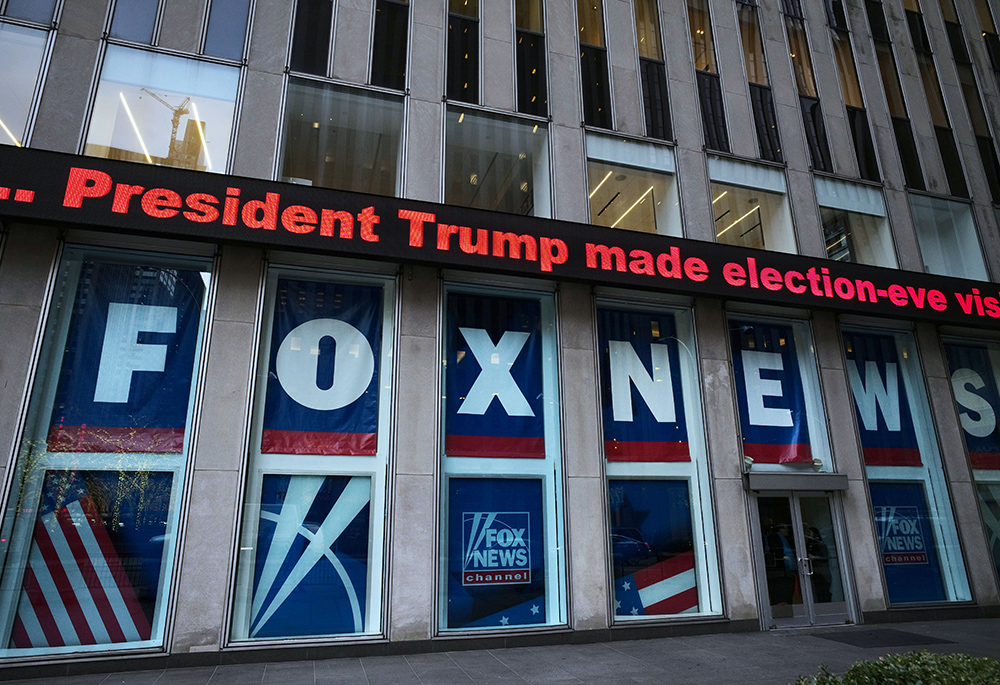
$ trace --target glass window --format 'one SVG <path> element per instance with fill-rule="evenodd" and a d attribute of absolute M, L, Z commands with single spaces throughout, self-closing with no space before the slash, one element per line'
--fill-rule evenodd
<path fill-rule="evenodd" d="M 33 99 L 44 57 L 48 32 L 0 22 L 0 62 L 4 67 L 0 72 L 0 89 L 5 94 L 0 100 L 0 144 L 22 146 Z"/>
<path fill-rule="evenodd" d="M 729 142 L 726 124 L 724 99 L 715 54 L 710 11 L 706 0 L 688 0 L 687 4 L 690 34 L 703 127 L 703 132 L 706 148 L 725 152 L 729 152 Z"/>
<path fill-rule="evenodd" d="M 673 150 L 664 146 L 592 134 L 587 134 L 590 220 L 594 225 L 681 237 L 682 232 Z"/>
<path fill-rule="evenodd" d="M 142 43 L 151 43 L 159 6 L 159 0 L 116 0 L 110 31 L 111 37 Z"/>
<path fill-rule="evenodd" d="M 553 297 L 518 292 L 476 291 L 447 288 L 444 335 L 444 415 L 439 626 L 445 630 L 492 629 L 531 625 L 558 625 L 566 622 L 562 515 L 561 464 L 558 417 L 559 410 Z"/>
<path fill-rule="evenodd" d="M 969 204 L 921 195 L 909 194 L 911 212 L 926 270 L 930 273 L 979 280 L 988 280 L 988 274 L 978 239 L 972 209 Z"/>
<path fill-rule="evenodd" d="M 728 320 L 741 434 L 744 465 L 757 471 L 798 469 L 832 471 L 829 443 L 810 331 L 807 322 L 759 318 L 731 312 Z"/>
<path fill-rule="evenodd" d="M 609 505 L 609 543 L 612 561 L 614 610 L 616 620 L 683 614 L 717 614 L 722 611 L 699 390 L 690 311 L 649 312 L 622 308 L 620 303 L 607 302 L 597 309 L 601 396 Z"/>
<path fill-rule="evenodd" d="M 107 49 L 91 120 L 84 154 L 99 157 L 224 173 L 228 164 L 239 72 L 237 68 L 111 45 Z"/>
<path fill-rule="evenodd" d="M 348 89 L 291 78 L 288 85 L 283 136 L 281 179 L 296 183 L 391 196 L 395 195 L 399 184 L 403 105 L 399 97 L 377 93 Z"/>
<path fill-rule="evenodd" d="M 374 279 L 336 279 L 304 271 L 272 270 L 268 278 L 266 301 L 269 323 L 263 332 L 258 374 L 259 395 L 255 406 L 251 453 L 234 610 L 233 637 L 237 640 L 379 633 L 381 628 L 387 445 L 391 359 L 393 283 Z"/>
<path fill-rule="evenodd" d="M 472 103 L 479 103 L 479 48 L 480 50 L 478 0 L 449 0 L 446 95 L 448 99 Z"/>
<path fill-rule="evenodd" d="M 997 421 L 1000 404 L 1000 343 L 957 340 L 945 340 L 945 349 L 948 360 L 954 397 L 980 501 L 981 511 L 987 531 L 987 537 L 998 572 L 1000 572 L 1000 432 Z M 995 300 L 992 307 L 997 308 Z"/>
<path fill-rule="evenodd" d="M 57 0 L 8 0 L 4 14 L 9 17 L 46 24 L 48 24 L 52 22 L 54 12 Z"/>
<path fill-rule="evenodd" d="M 204 54 L 240 61 L 243 57 L 250 5 L 250 0 L 211 0 L 205 41 Z"/>
<path fill-rule="evenodd" d="M 796 249 L 787 198 L 784 194 L 712 182 L 711 189 L 715 228 L 718 242 L 732 245 L 794 253 Z"/>
<path fill-rule="evenodd" d="M 687 4 L 689 23 L 695 67 L 696 70 L 718 74 L 714 49 L 714 44 L 710 12 L 706 0 L 688 0 Z"/>
<path fill-rule="evenodd" d="M 546 55 L 544 28 L 543 6 L 541 0 L 515 0 L 515 42 L 516 64 L 517 110 L 522 113 L 545 117 L 548 112 L 547 102 Z"/>
<path fill-rule="evenodd" d="M 375 25 L 373 37 L 371 84 L 401 90 L 405 88 L 406 79 L 409 6 L 407 0 L 377 0 L 375 6 Z"/>
<path fill-rule="evenodd" d="M 290 61 L 290 70 L 324 76 L 328 74 L 334 3 L 330 0 L 297 0 L 294 20 Z"/>
<path fill-rule="evenodd" d="M 583 93 L 584 119 L 587 125 L 604 128 L 612 128 L 610 84 L 608 56 L 605 41 L 602 0 L 577 0 L 578 22 L 580 27 L 579 36 L 581 55 L 581 73 Z"/>
<path fill-rule="evenodd" d="M 445 203 L 548 218 L 551 211 L 549 177 L 548 136 L 545 125 L 449 107 L 447 114 L 444 199 Z"/>
<path fill-rule="evenodd" d="M 5 511 L 0 546 L 3 557 L 2 642 L 4 656 L 81 652 L 124 647 L 157 647 L 163 644 L 185 475 L 209 279 L 207 261 L 67 248 L 56 283 L 32 398 L 15 469 L 13 496 Z"/>
<path fill-rule="evenodd" d="M 657 3 L 653 0 L 637 0 L 634 9 L 642 93 L 645 117 L 646 136 L 666 140 L 672 137 L 669 113 L 666 71 L 663 54 Z"/>
<path fill-rule="evenodd" d="M 822 177 L 815 177 L 815 186 L 825 235 L 827 256 L 831 259 L 893 268 L 897 266 L 882 193 L 877 187 L 858 184 Z"/>
<path fill-rule="evenodd" d="M 854 398 L 858 431 L 860 435 L 881 558 L 890 604 L 971 600 L 971 596 L 959 543 L 915 344 L 911 334 L 845 328 L 843 334 L 849 384 Z"/>

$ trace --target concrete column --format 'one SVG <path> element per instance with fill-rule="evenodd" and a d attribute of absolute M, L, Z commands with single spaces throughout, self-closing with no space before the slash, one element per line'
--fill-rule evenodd
<path fill-rule="evenodd" d="M 549 129 L 552 140 L 552 168 L 554 191 L 554 218 L 587 223 L 589 203 L 586 170 L 585 138 L 582 126 L 580 54 L 577 36 L 578 28 L 576 0 L 551 0 L 546 3 L 546 40 L 549 74 L 548 81 L 549 103 L 551 123 Z"/>
<path fill-rule="evenodd" d="M 201 383 L 204 393 L 197 436 L 191 448 L 194 468 L 186 485 L 188 506 L 186 519 L 181 522 L 181 540 L 177 558 L 183 560 L 175 586 L 176 607 L 171 651 L 176 653 L 217 651 L 225 640 L 228 627 L 225 622 L 229 584 L 234 569 L 231 563 L 242 503 L 237 498 L 241 475 L 247 458 L 247 420 L 251 407 L 250 391 L 256 362 L 252 352 L 261 328 L 256 317 L 262 271 L 262 252 L 255 248 L 225 246 L 214 277 L 218 284 L 207 352 L 207 365 Z"/>
<path fill-rule="evenodd" d="M 409 69 L 409 108 L 407 120 L 406 167 L 403 197 L 434 202 L 441 201 L 441 181 L 443 169 L 443 156 L 442 123 L 445 108 L 443 104 L 446 36 L 446 5 L 436 0 L 411 0 L 410 6 L 412 26 Z"/>
<path fill-rule="evenodd" d="M 12 467 L 19 451 L 17 435 L 21 407 L 30 381 L 29 371 L 46 296 L 46 286 L 60 249 L 56 228 L 8 224 L 8 230 L 0 259 L 0 319 L 3 323 L 3 344 L 0 348 L 0 419 L 0 474 L 1 484 L 7 469 Z"/>
<path fill-rule="evenodd" d="M 744 490 L 742 475 L 742 452 L 735 427 L 739 424 L 728 345 L 728 326 L 721 301 L 707 299 L 698 299 L 694 310 L 709 460 L 709 468 L 713 484 L 715 525 L 724 544 L 719 545 L 721 576 L 723 580 L 724 603 L 731 620 L 758 620 L 756 576 L 753 561 L 753 546 L 747 504 L 748 493 Z"/>
<path fill-rule="evenodd" d="M 614 96 L 614 106 L 616 130 L 636 135 L 644 135 L 643 105 L 638 73 L 635 30 L 632 5 L 628 0 L 605 0 L 606 26 L 606 43 L 608 47 L 610 75 Z"/>
<path fill-rule="evenodd" d="M 757 147 L 748 94 L 741 43 L 733 2 L 729 0 L 710 0 L 715 48 L 722 85 L 731 152 L 736 155 L 748 158 L 757 158 Z M 690 43 L 690 37 L 686 40 Z"/>
<path fill-rule="evenodd" d="M 875 536 L 874 519 L 869 499 L 863 459 L 858 438 L 853 397 L 847 379 L 841 332 L 834 314 L 825 312 L 815 312 L 813 320 L 813 336 L 819 365 L 824 404 L 833 458 L 833 471 L 846 474 L 848 478 L 848 490 L 842 494 L 841 501 L 846 525 L 842 532 L 848 553 L 841 561 L 843 576 L 853 581 L 854 592 L 862 612 L 884 611 L 888 606 L 882 579 L 878 544 Z"/>
<path fill-rule="evenodd" d="M 594 311 L 590 288 L 586 285 L 561 283 L 558 297 L 558 313 L 560 352 L 563 455 L 567 488 L 565 499 L 567 528 L 565 545 L 569 572 L 572 628 L 576 630 L 606 629 L 610 624 L 608 604 L 609 586 L 607 575 L 607 491 L 604 485 L 602 468 L 601 437 L 598 430 L 600 409 L 596 363 Z"/>
<path fill-rule="evenodd" d="M 435 631 L 437 611 L 434 601 L 434 580 L 437 576 L 438 511 L 436 498 L 441 439 L 439 410 L 441 363 L 437 337 L 440 287 L 436 268 L 405 266 L 401 282 L 396 388 L 396 457 L 390 490 L 392 523 L 388 537 L 392 550 L 390 571 L 389 634 L 392 641 L 429 639 Z"/>
<path fill-rule="evenodd" d="M 336 79 L 353 83 L 364 84 L 368 82 L 369 55 L 372 43 L 373 22 L 372 18 L 373 4 L 372 0 L 343 0 L 337 4 L 333 40 L 333 75 Z"/>
<path fill-rule="evenodd" d="M 963 440 L 961 426 L 953 398 L 949 370 L 943 347 L 935 327 L 930 324 L 918 324 L 916 328 L 916 340 L 926 382 L 929 402 L 941 451 L 942 462 L 948 482 L 960 540 L 963 549 L 968 577 L 974 599 L 980 606 L 994 606 L 1000 603 L 1000 596 L 990 544 L 986 536 L 979 510 L 979 501 Z"/>
<path fill-rule="evenodd" d="M 514 94 L 515 82 L 514 45 L 514 25 L 513 2 L 480 2 L 481 11 L 482 49 L 480 69 L 482 81 L 483 104 L 489 108 L 513 111 L 517 108 Z"/>
<path fill-rule="evenodd" d="M 78 2 L 65 3 L 61 15 L 60 23 L 39 102 L 35 125 L 30 142 L 31 147 L 70 153 L 77 153 L 89 103 L 91 85 L 101 45 L 100 41 L 109 0 L 82 0 Z"/>
<path fill-rule="evenodd" d="M 276 152 L 274 143 L 280 133 L 282 119 L 281 102 L 285 78 L 284 73 L 289 47 L 289 33 L 274 27 L 290 27 L 293 3 L 286 0 L 257 0 L 254 9 L 254 16 L 250 39 L 250 47 L 244 85 L 243 100 L 238 128 L 235 133 L 236 143 L 232 174 L 270 180 L 274 173 Z"/>
<path fill-rule="evenodd" d="M 158 45 L 165 48 L 191 53 L 199 52 L 201 34 L 205 17 L 206 0 L 166 0 L 162 11 Z"/>

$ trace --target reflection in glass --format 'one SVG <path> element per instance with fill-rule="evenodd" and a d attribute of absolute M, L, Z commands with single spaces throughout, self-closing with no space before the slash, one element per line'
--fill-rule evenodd
<path fill-rule="evenodd" d="M 549 171 L 547 129 L 543 125 L 492 115 L 450 108 L 447 114 L 444 199 L 446 203 L 526 215 L 545 217 L 550 216 Z"/>
<path fill-rule="evenodd" d="M 838 209 L 822 207 L 820 209 L 826 244 L 827 256 L 834 260 L 888 267 L 896 267 L 896 262 L 892 248 L 892 243 L 886 218 Z"/>
<path fill-rule="evenodd" d="M 580 29 L 579 39 L 581 44 L 596 47 L 605 47 L 603 8 L 603 0 L 577 0 L 578 21 Z"/>
<path fill-rule="evenodd" d="M 228 162 L 239 72 L 237 68 L 112 45 L 108 47 L 91 119 L 85 154 L 98 157 L 224 173 Z"/>
<path fill-rule="evenodd" d="M 589 194 L 591 223 L 612 228 L 680 236 L 681 228 L 676 184 L 671 175 L 623 166 L 588 159 Z"/>
<path fill-rule="evenodd" d="M 711 183 L 711 190 L 717 241 L 725 244 L 786 252 L 795 252 L 795 243 L 786 195 L 716 183 Z"/>
<path fill-rule="evenodd" d="M 56 2 L 56 0 L 8 0 L 4 14 L 6 16 L 45 24 L 49 24 L 52 20 Z"/>
<path fill-rule="evenodd" d="M 284 122 L 281 180 L 311 185 L 391 196 L 396 195 L 402 124 L 402 101 L 396 96 L 350 90 L 303 80 L 289 79 Z"/>
<path fill-rule="evenodd" d="M 142 43 L 151 43 L 159 4 L 159 0 L 117 0 L 111 25 L 110 33 L 111 37 Z"/>
<path fill-rule="evenodd" d="M 694 61 L 696 70 L 714 73 L 718 73 L 715 57 L 710 13 L 707 5 L 706 0 L 688 0 L 688 14 Z"/>
<path fill-rule="evenodd" d="M 204 53 L 233 60 L 240 60 L 243 56 L 250 5 L 250 0 L 211 0 L 211 4 L 206 33 Z"/>
<path fill-rule="evenodd" d="M 0 63 L 3 67 L 0 71 L 0 91 L 4 94 L 0 100 L 0 144 L 21 146 L 42 61 L 44 57 L 47 32 L 3 23 L 0 27 Z"/>
<path fill-rule="evenodd" d="M 6 511 L 0 536 L 0 553 L 5 559 L 0 600 L 0 655 L 22 655 L 81 652 L 127 647 L 155 647 L 162 644 L 186 463 L 209 276 L 201 259 L 166 259 L 116 253 L 83 253 L 69 248 L 57 281 L 35 388 L 15 469 L 15 494 Z"/>
<path fill-rule="evenodd" d="M 921 252 L 926 269 L 930 273 L 987 281 L 988 275 L 978 238 L 972 208 L 969 204 L 921 195 L 910 194 L 911 210 Z"/>

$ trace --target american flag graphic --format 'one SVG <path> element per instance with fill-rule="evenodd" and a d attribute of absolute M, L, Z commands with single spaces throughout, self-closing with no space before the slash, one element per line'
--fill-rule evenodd
<path fill-rule="evenodd" d="M 679 614 L 698 610 L 698 595 L 696 583 L 694 551 L 687 551 L 639 570 L 615 580 L 615 615 L 627 616 Z"/>
<path fill-rule="evenodd" d="M 46 506 L 45 497 L 35 524 L 11 636 L 11 648 L 56 647 L 131 642 L 151 639 L 151 625 L 127 573 L 126 568 L 105 527 L 104 519 L 81 478 L 72 478 L 66 496 L 56 507 Z M 46 490 L 50 492 L 59 487 L 53 471 L 46 478 Z"/>

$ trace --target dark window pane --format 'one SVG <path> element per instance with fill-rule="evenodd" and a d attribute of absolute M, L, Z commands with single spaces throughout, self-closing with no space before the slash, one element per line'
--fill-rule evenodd
<path fill-rule="evenodd" d="M 781 4 L 783 13 L 791 17 L 800 18 L 804 18 L 804 17 L 799 0 L 782 0 Z"/>
<path fill-rule="evenodd" d="M 328 63 L 333 10 L 332 0 L 298 0 L 292 45 L 291 70 L 326 76 Z"/>
<path fill-rule="evenodd" d="M 920 190 L 925 190 L 921 167 L 910 123 L 908 119 L 900 117 L 892 117 L 893 128 L 904 174 L 906 186 L 911 189 Z"/>
<path fill-rule="evenodd" d="M 205 47 L 205 54 L 236 60 L 242 59 L 243 55 L 249 9 L 249 0 L 212 0 L 207 29 Z"/>
<path fill-rule="evenodd" d="M 378 0 L 375 7 L 376 11 L 373 46 L 371 83 L 377 85 L 402 90 L 405 86 L 408 26 L 408 5 L 390 0 Z"/>
<path fill-rule="evenodd" d="M 874 181 L 880 181 L 879 170 L 874 145 L 865 109 L 848 106 L 846 110 L 854 144 L 860 175 L 863 179 Z"/>
<path fill-rule="evenodd" d="M 997 34 L 985 32 L 984 35 L 984 39 L 993 69 L 1000 72 L 1000 38 Z"/>
<path fill-rule="evenodd" d="M 771 89 L 751 82 L 749 86 L 755 126 L 762 159 L 777 162 L 783 161 Z"/>
<path fill-rule="evenodd" d="M 945 25 L 954 59 L 958 63 L 971 64 L 971 59 L 968 52 L 963 33 L 962 28 L 959 24 L 951 22 L 946 22 Z"/>
<path fill-rule="evenodd" d="M 696 72 L 706 148 L 729 153 L 729 143 L 726 127 L 724 105 L 720 81 L 717 75 L 700 71 Z"/>
<path fill-rule="evenodd" d="M 906 18 L 915 51 L 929 54 L 932 52 L 924 23 L 921 14 L 913 11 L 906 11 Z"/>
<path fill-rule="evenodd" d="M 144 43 L 151 43 L 158 5 L 158 0 L 119 0 L 116 4 L 110 32 L 112 37 Z"/>
<path fill-rule="evenodd" d="M 588 46 L 581 46 L 581 68 L 583 85 L 584 119 L 587 125 L 605 128 L 612 128 L 608 76 L 607 54 L 604 49 Z"/>
<path fill-rule="evenodd" d="M 977 141 L 983 166 L 990 189 L 992 199 L 994 203 L 1000 204 L 1000 165 L 992 138 L 987 136 L 977 136 Z"/>
<path fill-rule="evenodd" d="M 666 80 L 665 65 L 661 62 L 639 58 L 642 83 L 643 101 L 646 118 L 646 136 L 666 140 L 672 139 Z"/>
<path fill-rule="evenodd" d="M 478 21 L 450 14 L 449 21 L 447 79 L 447 99 L 473 103 L 478 103 L 479 84 L 478 51 Z"/>
<path fill-rule="evenodd" d="M 819 99 L 799 95 L 800 103 L 807 142 L 810 152 L 813 169 L 829 172 L 833 170 L 830 153 L 827 141 L 820 103 Z"/>
<path fill-rule="evenodd" d="M 547 115 L 547 88 L 545 64 L 545 41 L 543 36 L 531 32 L 518 30 L 516 37 L 516 64 L 518 111 L 523 113 L 541 116 Z"/>
<path fill-rule="evenodd" d="M 843 0 L 825 0 L 828 24 L 832 28 L 845 31 L 849 31 L 849 26 L 846 14 L 846 8 Z"/>
<path fill-rule="evenodd" d="M 47 24 L 51 22 L 56 2 L 56 0 L 9 0 L 6 8 L 5 15 L 9 17 L 39 22 Z"/>
<path fill-rule="evenodd" d="M 881 2 L 878 0 L 865 0 L 865 7 L 868 17 L 872 36 L 876 41 L 890 42 L 890 38 Z"/>
<path fill-rule="evenodd" d="M 950 194 L 956 197 L 968 198 L 969 194 L 953 132 L 948 128 L 936 126 L 935 132 L 947 179 L 949 184 Z"/>

